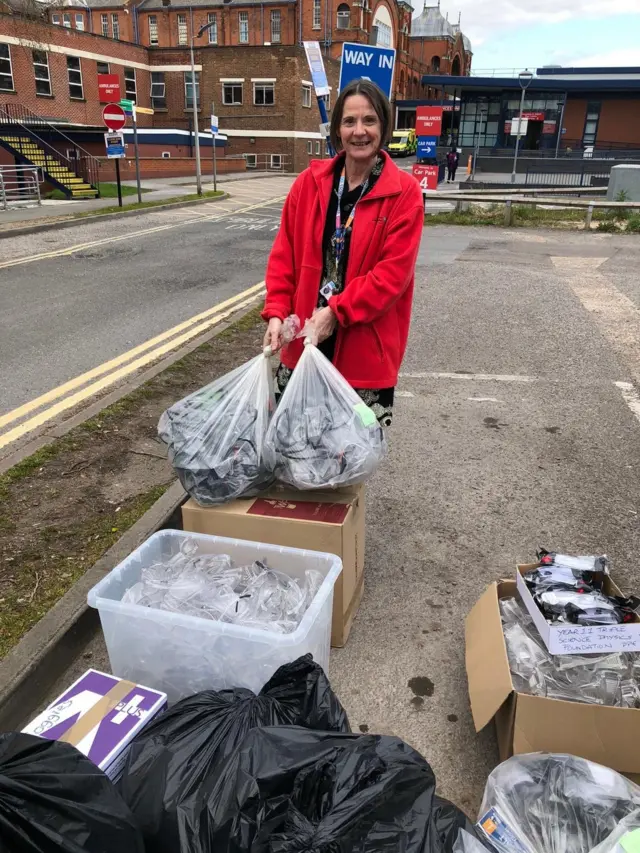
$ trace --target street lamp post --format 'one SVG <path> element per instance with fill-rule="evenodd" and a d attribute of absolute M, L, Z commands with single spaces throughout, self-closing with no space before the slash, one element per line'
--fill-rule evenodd
<path fill-rule="evenodd" d="M 193 124 L 195 135 L 196 182 L 197 194 L 202 196 L 202 180 L 199 137 L 198 105 L 197 101 L 196 92 L 195 64 L 194 59 L 194 39 L 199 37 L 206 31 L 216 23 L 214 22 L 208 23 L 201 27 L 195 36 L 193 32 L 193 20 L 191 26 L 190 52 L 191 72 L 192 100 Z"/>
<path fill-rule="evenodd" d="M 533 80 L 534 74 L 527 69 L 519 74 L 519 80 L 522 91 L 520 107 L 520 112 L 518 124 L 518 130 L 515 149 L 512 175 L 511 176 L 511 183 L 516 184 L 516 173 L 520 139 L 521 138 L 524 104 L 525 94 L 528 87 Z"/>

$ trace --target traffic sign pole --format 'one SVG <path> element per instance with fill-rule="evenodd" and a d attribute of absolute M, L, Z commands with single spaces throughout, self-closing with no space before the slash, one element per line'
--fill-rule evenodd
<path fill-rule="evenodd" d="M 120 170 L 119 159 L 116 159 L 115 162 L 116 180 L 117 184 L 117 189 L 118 203 L 119 207 L 123 207 L 121 180 Z"/>
<path fill-rule="evenodd" d="M 138 203 L 142 202 L 140 173 L 139 150 L 138 143 L 137 126 L 136 109 L 134 104 L 132 112 L 132 120 L 134 140 L 135 161 L 136 169 L 136 177 L 137 189 Z"/>
<path fill-rule="evenodd" d="M 216 149 L 216 140 L 219 127 L 218 122 L 218 118 L 215 114 L 215 107 L 212 101 L 211 108 L 211 122 L 212 144 L 213 172 L 213 185 L 214 191 L 217 191 L 217 172 Z"/>

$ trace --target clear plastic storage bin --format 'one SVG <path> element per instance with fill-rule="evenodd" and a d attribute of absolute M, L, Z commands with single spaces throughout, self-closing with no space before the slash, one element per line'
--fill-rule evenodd
<path fill-rule="evenodd" d="M 98 609 L 113 674 L 166 692 L 171 703 L 205 689 L 220 689 L 241 686 L 258 692 L 279 666 L 309 652 L 326 671 L 329 659 L 334 585 L 342 569 L 342 561 L 335 555 L 213 536 L 165 529 L 154 534 L 94 587 L 88 594 L 88 605 Z M 302 578 L 306 569 L 316 570 L 324 576 L 324 580 L 295 632 L 286 635 L 120 602 L 126 591 L 141 579 L 141 569 L 177 554 L 184 539 L 197 541 L 200 554 L 229 554 L 236 564 L 243 565 L 259 560 L 295 578 Z"/>

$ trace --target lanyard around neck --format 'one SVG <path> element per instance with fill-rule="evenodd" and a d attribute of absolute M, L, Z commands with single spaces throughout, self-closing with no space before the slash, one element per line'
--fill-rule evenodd
<path fill-rule="evenodd" d="M 344 190 L 346 175 L 344 166 L 343 166 L 337 192 L 338 201 L 336 213 L 336 233 L 342 233 L 341 216 L 341 202 Z M 351 227 L 355 214 L 357 205 L 367 190 L 369 185 L 369 178 L 367 178 L 362 185 L 360 194 L 350 213 L 344 226 L 344 232 Z"/>

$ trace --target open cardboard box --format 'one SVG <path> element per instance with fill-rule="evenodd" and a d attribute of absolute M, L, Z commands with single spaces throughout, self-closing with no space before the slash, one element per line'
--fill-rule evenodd
<path fill-rule="evenodd" d="M 518 693 L 513 688 L 500 615 L 499 598 L 517 597 L 516 581 L 501 581 L 490 585 L 469 613 L 466 622 L 466 663 L 471 709 L 476 730 L 481 731 L 495 718 L 500 759 L 504 760 L 512 755 L 540 751 L 573 754 L 612 768 L 638 781 L 640 772 L 640 709 L 617 708 L 551 699 Z"/>
<path fill-rule="evenodd" d="M 534 622 L 550 654 L 584 654 L 614 652 L 633 652 L 640 651 L 640 620 L 637 615 L 634 622 L 623 624 L 595 626 L 582 626 L 563 623 L 551 624 L 547 621 L 531 595 L 523 575 L 539 567 L 540 563 L 518 565 L 516 579 L 518 593 Z M 603 576 L 603 590 L 606 595 L 620 596 L 624 595 L 608 574 Z"/>

